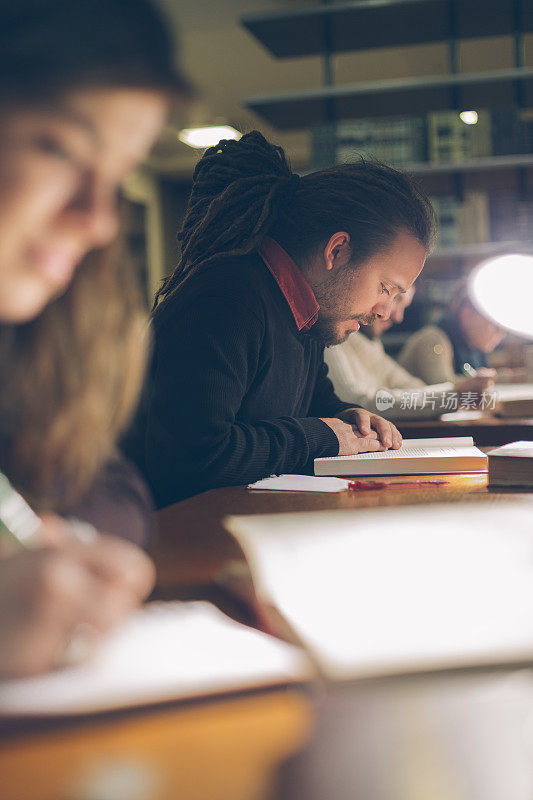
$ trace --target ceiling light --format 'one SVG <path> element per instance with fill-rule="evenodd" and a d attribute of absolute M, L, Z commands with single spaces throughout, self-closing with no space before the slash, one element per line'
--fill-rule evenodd
<path fill-rule="evenodd" d="M 239 140 L 242 134 L 234 128 L 228 125 L 216 125 L 214 126 L 203 126 L 199 127 L 182 129 L 178 135 L 179 140 L 191 147 L 199 149 L 204 149 L 216 145 L 220 140 L 224 139 Z"/>
<path fill-rule="evenodd" d="M 478 120 L 478 112 L 471 110 L 469 111 L 462 111 L 459 115 L 462 122 L 468 125 L 473 125 L 477 124 Z"/>
<path fill-rule="evenodd" d="M 476 308 L 484 315 L 502 327 L 514 333 L 527 338 L 533 338 L 533 316 L 531 312 L 531 299 L 533 295 L 533 255 L 519 254 L 509 254 L 488 260 L 479 265 L 471 274 L 469 281 L 469 295 Z"/>

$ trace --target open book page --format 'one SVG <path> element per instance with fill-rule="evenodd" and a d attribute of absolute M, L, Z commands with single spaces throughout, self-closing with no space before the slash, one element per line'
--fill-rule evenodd
<path fill-rule="evenodd" d="M 494 391 L 497 401 L 501 401 L 525 399 L 533 398 L 533 383 L 526 383 L 522 384 L 495 384 Z"/>
<path fill-rule="evenodd" d="M 452 437 L 440 439 L 420 439 L 406 440 L 400 449 L 340 456 L 316 458 L 314 462 L 315 475 L 323 476 L 334 475 L 338 476 L 349 475 L 378 475 L 443 473 L 487 471 L 487 459 L 484 453 L 474 446 L 471 437 Z"/>
<path fill-rule="evenodd" d="M 463 437 L 456 436 L 454 437 L 443 437 L 408 439 L 403 439 L 402 445 L 402 449 L 434 448 L 451 447 L 474 447 L 474 442 L 473 438 L 469 436 Z"/>
<path fill-rule="evenodd" d="M 325 675 L 335 680 L 455 666 L 519 660 L 533 655 L 533 498 L 516 502 L 440 504 L 428 506 L 295 514 L 230 517 L 225 523 L 243 548 L 249 562 L 259 597 L 277 608 Z"/>
<path fill-rule="evenodd" d="M 380 452 L 371 452 L 352 455 L 334 456 L 327 459 L 329 461 L 364 460 L 371 458 L 378 459 L 401 458 L 411 458 L 419 456 L 447 455 L 451 456 L 464 455 L 466 451 L 470 455 L 473 450 L 479 455 L 481 451 L 474 447 L 473 437 L 449 437 L 447 438 L 404 439 L 401 447 L 396 450 L 388 450 Z M 315 459 L 315 461 L 325 461 L 326 459 Z"/>
<path fill-rule="evenodd" d="M 396 450 L 389 450 L 378 452 L 371 452 L 354 455 L 336 456 L 327 459 L 329 461 L 365 461 L 369 459 L 374 460 L 401 459 L 408 459 L 428 457 L 458 457 L 483 455 L 484 454 L 475 447 L 466 447 L 443 446 L 439 447 L 412 447 L 406 448 L 402 447 Z M 325 459 L 316 459 L 317 462 Z"/>
<path fill-rule="evenodd" d="M 135 613 L 105 640 L 90 662 L 80 666 L 61 670 L 39 677 L 0 682 L 0 715 L 55 715 L 78 714 L 176 699 L 220 693 L 259 686 L 281 684 L 307 679 L 310 675 L 310 666 L 300 651 L 267 635 L 233 621 L 209 603 L 151 603 Z"/>

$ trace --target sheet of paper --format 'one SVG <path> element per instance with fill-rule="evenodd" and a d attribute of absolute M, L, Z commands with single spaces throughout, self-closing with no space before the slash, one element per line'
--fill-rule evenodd
<path fill-rule="evenodd" d="M 258 595 L 278 609 L 328 677 L 342 679 L 444 667 L 518 660 L 533 657 L 533 497 L 521 498 L 515 502 L 499 503 L 471 502 L 368 510 L 232 517 L 226 523 L 241 544 L 249 561 Z"/>
<path fill-rule="evenodd" d="M 466 410 L 445 413 L 440 415 L 440 420 L 444 422 L 449 422 L 472 421 L 480 419 L 486 416 L 486 412 L 466 409 Z"/>
<path fill-rule="evenodd" d="M 134 614 L 107 638 L 90 662 L 78 667 L 60 670 L 43 676 L 0 683 L 0 714 L 37 715 L 58 715 L 84 713 L 230 691 L 243 688 L 296 681 L 310 675 L 309 665 L 300 651 L 267 635 L 233 621 L 209 603 L 194 602 L 190 603 L 151 603 Z"/>
<path fill-rule="evenodd" d="M 256 490 L 293 491 L 316 492 L 324 492 L 333 493 L 343 491 L 347 489 L 349 485 L 349 481 L 344 479 L 333 477 L 322 477 L 303 475 L 284 475 L 272 476 L 268 478 L 260 480 L 252 484 L 248 485 L 247 489 Z"/>

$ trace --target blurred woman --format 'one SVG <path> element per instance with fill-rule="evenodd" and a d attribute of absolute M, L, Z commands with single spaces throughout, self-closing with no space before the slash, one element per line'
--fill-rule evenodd
<path fill-rule="evenodd" d="M 455 382 L 464 376 L 477 377 L 479 384 L 476 391 L 483 391 L 489 387 L 496 373 L 488 368 L 487 356 L 502 342 L 504 331 L 479 313 L 470 302 L 465 283 L 459 287 L 452 300 L 449 311 L 438 325 L 429 325 L 414 333 L 405 344 L 398 358 L 400 365 L 409 372 L 429 384 L 441 383 L 447 381 Z"/>
<path fill-rule="evenodd" d="M 419 378 L 411 374 L 386 353 L 381 337 L 395 324 L 399 324 L 403 321 L 405 309 L 409 306 L 416 290 L 412 286 L 407 292 L 397 295 L 393 303 L 389 320 L 377 319 L 351 336 L 343 343 L 325 351 L 325 361 L 328 366 L 330 378 L 338 395 L 342 399 L 362 406 L 368 410 L 377 411 L 387 418 L 394 419 L 437 418 L 448 407 L 451 395 L 455 395 L 458 403 L 463 393 L 468 393 L 472 403 L 479 404 L 491 382 L 490 377 L 457 377 L 452 381 L 429 385 Z"/>
<path fill-rule="evenodd" d="M 15 553 L 0 542 L 0 676 L 38 672 L 59 662 L 74 632 L 85 622 L 94 636 L 116 622 L 148 593 L 153 582 L 153 565 L 137 546 L 96 532 L 77 540 L 59 515 L 72 515 L 92 523 L 102 532 L 142 541 L 146 535 L 150 509 L 142 482 L 118 456 L 114 443 L 129 420 L 143 376 L 146 345 L 145 320 L 134 276 L 117 243 L 120 186 L 127 173 L 144 159 L 159 133 L 173 98 L 187 89 L 172 66 L 172 46 L 162 22 L 148 0 L 20 0 L 0 7 L 0 370 L 0 470 L 43 517 L 40 535 L 44 546 Z"/>

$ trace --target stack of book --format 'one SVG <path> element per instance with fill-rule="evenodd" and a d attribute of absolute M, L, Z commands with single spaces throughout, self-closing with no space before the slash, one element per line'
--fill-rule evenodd
<path fill-rule="evenodd" d="M 355 162 L 360 156 L 399 166 L 414 162 L 421 162 L 427 160 L 426 134 L 426 122 L 424 117 L 401 117 L 395 118 L 353 120 L 341 120 L 333 124 L 315 126 L 312 132 L 312 162 L 314 167 L 319 168 L 338 163 Z"/>
<path fill-rule="evenodd" d="M 506 192 L 491 195 L 489 205 L 490 226 L 492 241 L 530 241 L 533 236 L 533 199 L 521 199 L 510 193 Z"/>
<path fill-rule="evenodd" d="M 516 487 L 533 488 L 533 441 L 518 441 L 497 448 L 488 452 L 489 472 L 489 487 L 506 487 L 511 486 Z"/>
<path fill-rule="evenodd" d="M 431 199 L 439 221 L 439 234 L 438 243 L 440 247 L 445 247 L 487 242 L 491 240 L 491 235 L 489 213 L 489 196 L 486 192 L 467 191 L 462 202 L 456 196 L 446 195 L 433 196 Z"/>
<path fill-rule="evenodd" d="M 457 111 L 438 111 L 427 114 L 428 152 L 429 160 L 436 163 L 459 162 L 469 159 L 488 156 L 492 154 L 490 118 L 490 112 L 483 110 L 478 112 L 478 122 L 474 125 L 467 125 L 461 119 Z"/>
<path fill-rule="evenodd" d="M 424 116 L 383 118 L 347 119 L 315 126 L 312 130 L 312 166 L 316 168 L 326 167 L 333 164 L 353 161 L 361 156 L 400 166 L 411 163 L 425 162 L 453 164 L 472 159 L 515 154 L 530 154 L 533 150 L 533 112 L 526 109 L 513 109 L 495 110 L 479 109 L 476 124 L 465 124 L 457 111 L 444 110 L 431 112 Z"/>
<path fill-rule="evenodd" d="M 524 109 L 500 109 L 491 111 L 491 118 L 490 122 L 491 128 L 492 154 L 497 155 L 530 154 L 533 150 L 533 111 Z"/>

